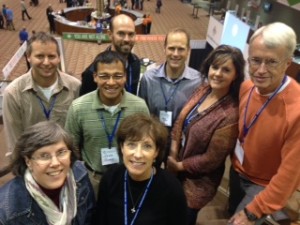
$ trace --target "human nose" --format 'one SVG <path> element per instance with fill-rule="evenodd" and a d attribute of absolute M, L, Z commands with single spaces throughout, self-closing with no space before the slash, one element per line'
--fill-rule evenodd
<path fill-rule="evenodd" d="M 60 164 L 60 162 L 55 154 L 54 156 L 50 157 L 52 158 L 48 160 L 50 160 L 50 164 L 51 166 L 55 166 Z"/>
<path fill-rule="evenodd" d="M 263 60 L 258 66 L 257 71 L 262 73 L 267 71 L 267 66 L 265 62 Z"/>
<path fill-rule="evenodd" d="M 135 150 L 134 153 L 134 157 L 136 158 L 140 158 L 142 155 L 142 149 L 140 145 L 138 145 Z"/>
<path fill-rule="evenodd" d="M 110 76 L 108 81 L 106 82 L 109 84 L 114 84 L 115 82 L 115 80 L 113 76 Z"/>
<path fill-rule="evenodd" d="M 47 64 L 47 66 L 50 62 L 49 58 L 47 57 L 45 57 L 43 61 L 43 64 Z"/>
<path fill-rule="evenodd" d="M 222 72 L 221 68 L 219 68 L 215 70 L 214 73 L 215 76 L 221 76 Z"/>
<path fill-rule="evenodd" d="M 125 34 L 124 37 L 124 41 L 128 41 L 127 42 L 131 39 L 129 34 Z"/>
<path fill-rule="evenodd" d="M 175 49 L 173 53 L 173 54 L 177 56 L 178 54 L 179 56 L 179 50 L 177 49 Z"/>

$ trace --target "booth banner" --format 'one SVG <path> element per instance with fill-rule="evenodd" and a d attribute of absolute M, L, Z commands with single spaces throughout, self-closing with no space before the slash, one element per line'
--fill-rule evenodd
<path fill-rule="evenodd" d="M 223 30 L 223 24 L 215 18 L 212 15 L 209 20 L 208 28 L 207 33 L 206 39 L 209 44 L 214 48 L 215 48 L 220 44 Z"/>
<path fill-rule="evenodd" d="M 108 34 L 102 34 L 104 33 L 99 34 L 93 33 L 72 33 L 64 32 L 63 35 L 63 39 L 72 40 L 88 41 L 97 42 L 95 41 L 101 40 L 101 42 L 110 42 L 110 39 Z"/>
<path fill-rule="evenodd" d="M 136 37 L 135 41 L 140 42 L 146 41 L 144 42 L 152 41 L 163 42 L 165 39 L 166 35 L 136 35 Z"/>
<path fill-rule="evenodd" d="M 26 51 L 27 46 L 27 42 L 25 41 L 20 47 L 14 55 L 4 67 L 2 70 L 3 74 L 4 80 L 7 80 L 10 74 L 20 60 L 24 55 L 24 54 Z"/>

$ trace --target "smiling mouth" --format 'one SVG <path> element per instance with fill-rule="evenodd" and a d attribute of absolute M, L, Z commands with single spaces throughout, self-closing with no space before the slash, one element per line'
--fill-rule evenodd
<path fill-rule="evenodd" d="M 223 80 L 212 79 L 213 82 L 217 83 L 221 83 L 222 81 Z"/>
<path fill-rule="evenodd" d="M 47 175 L 52 176 L 56 176 L 62 173 L 63 170 L 58 170 L 60 171 L 48 172 Z"/>
<path fill-rule="evenodd" d="M 268 79 L 270 77 L 264 77 L 254 76 L 255 79 L 261 81 Z"/>
<path fill-rule="evenodd" d="M 109 93 L 116 93 L 120 90 L 117 88 L 105 88 L 105 91 Z"/>
<path fill-rule="evenodd" d="M 146 163 L 143 162 L 130 161 L 133 166 L 142 166 Z"/>

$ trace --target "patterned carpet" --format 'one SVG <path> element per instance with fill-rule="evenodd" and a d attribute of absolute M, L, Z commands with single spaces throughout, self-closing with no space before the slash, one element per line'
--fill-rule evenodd
<path fill-rule="evenodd" d="M 175 27 L 184 27 L 190 34 L 192 39 L 205 39 L 208 22 L 207 12 L 201 9 L 198 14 L 199 18 L 195 19 L 191 15 L 193 10 L 192 5 L 183 3 L 179 0 L 163 0 L 163 4 L 160 14 L 155 13 L 155 0 L 144 1 L 143 13 L 151 14 L 153 18 L 151 33 L 155 35 L 160 34 L 165 35 L 168 30 Z M 0 66 L 1 70 L 0 75 L 0 79 L 3 79 L 2 69 L 14 54 L 19 47 L 19 43 L 18 32 L 25 26 L 30 34 L 32 30 L 39 31 L 44 31 L 48 32 L 49 28 L 48 22 L 46 16 L 46 9 L 50 3 L 55 11 L 65 8 L 65 3 L 59 3 L 59 0 L 40 0 L 40 3 L 37 7 L 29 6 L 29 0 L 25 1 L 28 7 L 28 12 L 33 19 L 22 21 L 19 1 L 0 0 L 1 4 L 5 4 L 13 10 L 15 16 L 14 23 L 17 31 L 0 30 Z M 101 51 L 107 47 L 107 44 L 99 45 L 93 43 L 65 40 L 63 42 L 65 50 L 66 67 L 68 72 L 79 78 L 81 73 L 92 61 L 95 56 Z M 160 41 L 154 41 L 142 42 L 138 41 L 134 48 L 134 52 L 141 58 L 145 57 L 160 63 L 164 61 L 163 43 Z M 8 79 L 12 80 L 16 77 L 26 72 L 25 60 L 21 60 L 20 62 L 12 72 Z M 95 5 L 95 0 L 91 0 L 92 4 Z"/>

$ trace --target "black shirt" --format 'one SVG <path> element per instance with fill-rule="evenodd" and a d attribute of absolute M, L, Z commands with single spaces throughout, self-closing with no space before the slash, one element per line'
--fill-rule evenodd
<path fill-rule="evenodd" d="M 166 171 L 161 169 L 157 169 L 142 206 L 136 219 L 134 225 L 187 225 L 187 210 L 186 199 L 181 185 L 175 176 Z M 125 169 L 124 165 L 117 165 L 106 172 L 102 178 L 99 188 L 97 207 L 95 212 L 94 225 L 124 225 L 124 175 Z M 134 181 L 129 178 L 130 187 L 133 192 L 132 195 L 135 202 L 144 190 L 149 180 L 140 182 Z M 132 202 L 129 195 L 128 198 L 128 224 L 130 224 L 134 214 L 131 214 Z"/>

